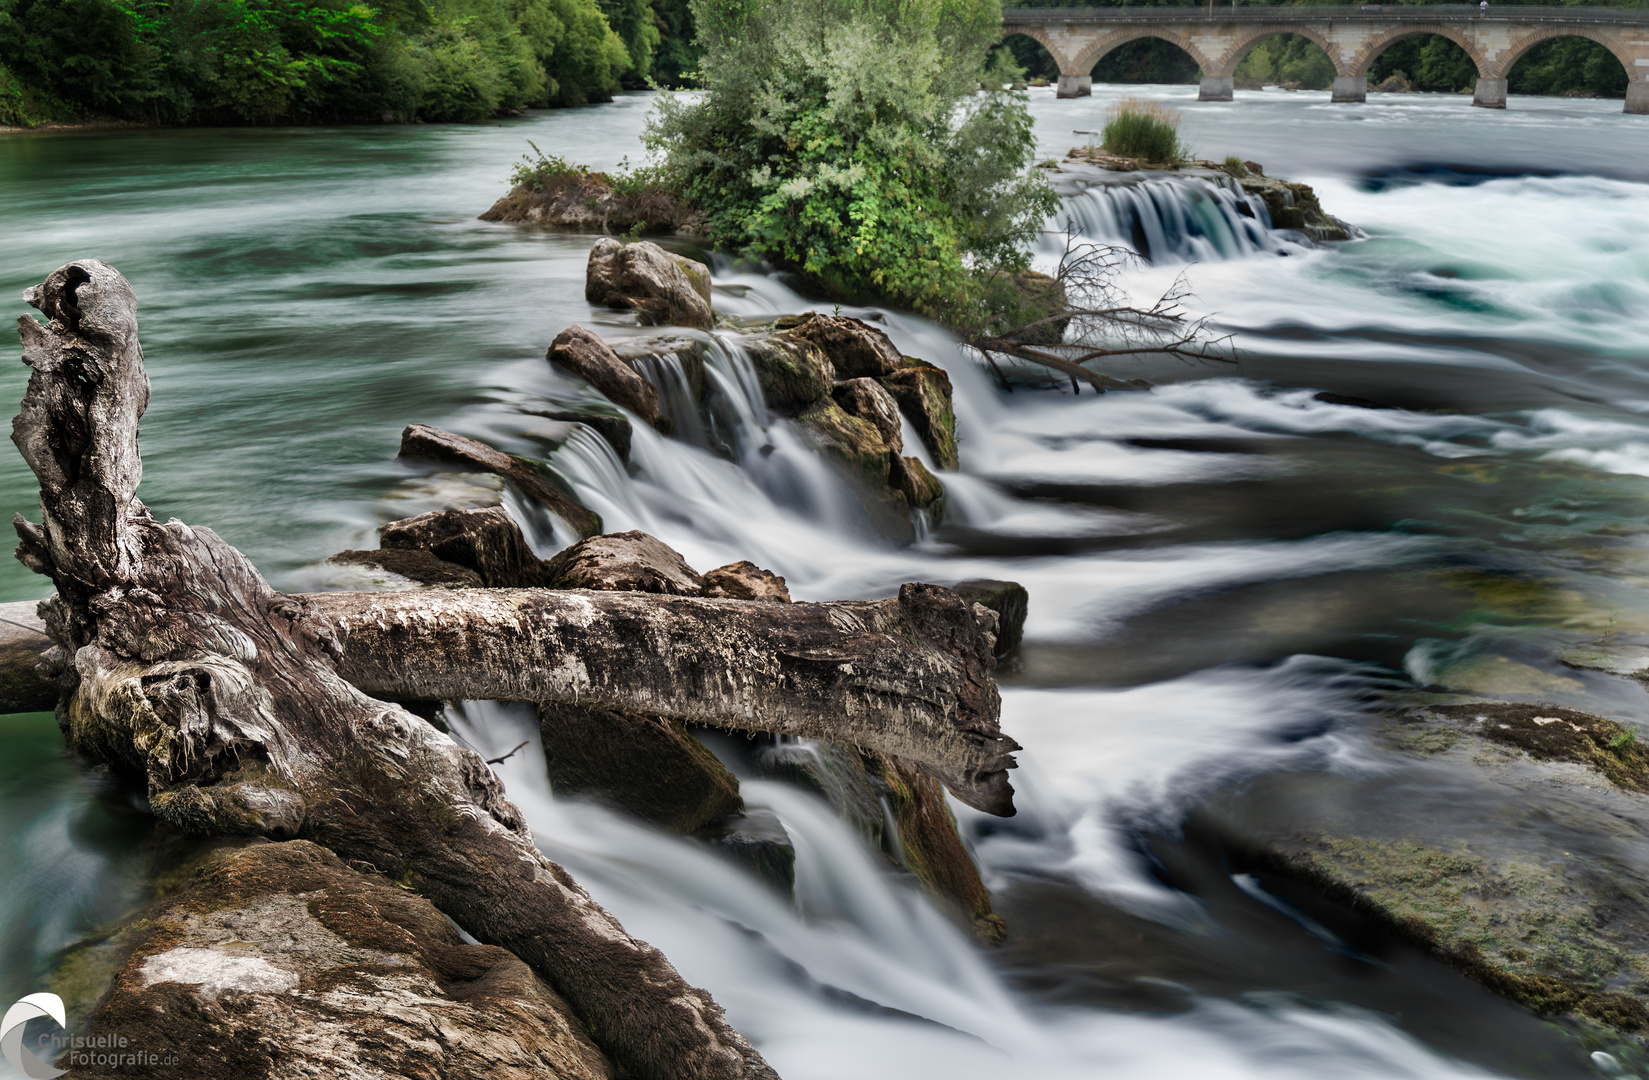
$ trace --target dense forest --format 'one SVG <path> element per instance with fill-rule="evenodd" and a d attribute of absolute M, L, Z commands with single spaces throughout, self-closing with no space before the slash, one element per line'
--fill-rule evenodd
<path fill-rule="evenodd" d="M 676 85 L 697 63 L 686 0 L 384 0 L 372 6 L 347 0 L 0 0 L 0 124 L 23 125 L 97 118 L 156 124 L 468 121 L 537 106 L 564 106 L 606 100 L 621 86 Z"/>
<path fill-rule="evenodd" d="M 344 0 L 0 0 L 0 126 L 102 119 L 154 125 L 446 121 L 474 120 L 531 107 L 564 106 L 607 100 L 617 88 L 688 85 L 700 55 L 688 0 L 385 0 L 373 5 Z M 1511 93 L 1623 96 L 1627 75 L 1611 54 L 1588 39 L 1564 38 L 1542 44 L 1521 61 L 1511 75 Z M 1476 74 L 1462 50 L 1442 37 L 1423 35 L 1401 41 L 1375 62 L 1370 85 L 1448 92 L 1470 90 Z M 1326 89 L 1334 75 L 1327 57 L 1306 40 L 1288 34 L 1260 44 L 1238 72 L 1239 82 Z M 1146 37 L 1111 52 L 1092 71 L 1097 82 L 1186 83 L 1199 74 L 1191 58 L 1168 42 Z M 1006 42 L 1017 64 L 1032 76 L 1057 77 L 1051 59 L 1036 43 L 1017 35 Z M 1070 0 L 1012 0 L 1026 6 L 1065 6 Z"/>

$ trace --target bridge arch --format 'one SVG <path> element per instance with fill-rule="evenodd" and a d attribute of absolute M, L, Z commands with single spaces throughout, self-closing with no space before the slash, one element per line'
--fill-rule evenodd
<path fill-rule="evenodd" d="M 1469 35 L 1456 28 L 1443 23 L 1410 23 L 1406 22 L 1364 42 L 1351 59 L 1349 74 L 1366 78 L 1375 61 L 1389 48 L 1404 38 L 1420 35 L 1437 35 L 1447 39 L 1460 47 L 1475 66 L 1479 78 L 1489 78 L 1488 64 L 1479 44 Z"/>
<path fill-rule="evenodd" d="M 1068 56 L 1053 39 L 1044 27 L 1035 25 L 1010 25 L 1003 28 L 1004 32 L 1000 40 L 1005 43 L 1008 38 L 1016 35 L 1025 37 L 1041 45 L 1051 56 L 1061 74 L 1071 74 L 1075 71 Z M 1088 73 L 1085 68 L 1081 74 Z"/>
<path fill-rule="evenodd" d="M 1541 26 L 1520 37 L 1496 59 L 1493 70 L 1487 77 L 1508 79 L 1517 62 L 1536 46 L 1550 40 L 1567 37 L 1583 38 L 1591 40 L 1603 46 L 1620 62 L 1626 73 L 1628 84 L 1644 82 L 1649 75 L 1634 63 L 1635 57 L 1625 56 L 1619 46 L 1618 36 L 1603 30 L 1577 25 Z"/>
<path fill-rule="evenodd" d="M 1154 38 L 1168 42 L 1188 54 L 1205 74 L 1210 68 L 1210 61 L 1188 33 L 1176 33 L 1167 27 L 1160 30 L 1146 26 L 1138 27 L 1130 26 L 1105 35 L 1089 43 L 1073 57 L 1071 68 L 1061 70 L 1074 75 L 1087 76 L 1104 56 L 1119 47 L 1132 41 L 1148 38 Z"/>
<path fill-rule="evenodd" d="M 1027 78 L 1057 79 L 1061 71 L 1059 58 L 1052 53 L 1046 43 L 1035 36 L 1018 30 L 1004 34 L 994 48 L 1002 50 L 1012 57 L 1014 63 L 1025 70 Z"/>
<path fill-rule="evenodd" d="M 1234 76 L 1237 68 L 1252 50 L 1267 39 L 1286 34 L 1291 34 L 1305 38 L 1320 48 L 1334 65 L 1336 76 L 1343 77 L 1353 74 L 1339 48 L 1314 27 L 1297 23 L 1266 23 L 1250 29 L 1244 26 L 1238 42 L 1212 65 L 1203 67 L 1204 75 Z"/>

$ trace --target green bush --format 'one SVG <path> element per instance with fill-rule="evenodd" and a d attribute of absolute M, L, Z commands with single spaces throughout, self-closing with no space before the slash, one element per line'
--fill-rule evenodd
<path fill-rule="evenodd" d="M 1279 34 L 1264 40 L 1254 47 L 1238 66 L 1234 74 L 1240 83 L 1260 83 L 1295 84 L 1306 89 L 1329 89 L 1336 75 L 1333 62 L 1321 48 L 1309 39 L 1297 34 Z"/>
<path fill-rule="evenodd" d="M 1102 146 L 1107 153 L 1138 158 L 1143 161 L 1157 163 L 1177 163 L 1189 157 L 1189 153 L 1179 139 L 1179 112 L 1158 103 L 1136 98 L 1124 98 L 1113 104 L 1107 111 L 1107 119 L 1101 133 Z"/>
<path fill-rule="evenodd" d="M 692 0 L 692 12 L 704 50 L 700 70 L 705 92 L 694 99 L 664 96 L 650 121 L 646 140 L 661 160 L 661 177 L 703 215 L 716 241 L 799 270 L 838 298 L 875 299 L 938 315 L 976 300 L 971 288 L 983 267 L 1024 262 L 1024 251 L 1054 205 L 1046 181 L 1026 175 L 1036 145 L 1023 98 L 1008 91 L 980 93 L 980 82 L 1001 83 L 1001 70 L 986 71 L 987 54 L 999 35 L 1000 7 L 996 0 Z"/>

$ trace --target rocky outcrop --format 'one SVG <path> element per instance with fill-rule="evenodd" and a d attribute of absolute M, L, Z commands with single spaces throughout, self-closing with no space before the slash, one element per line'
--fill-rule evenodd
<path fill-rule="evenodd" d="M 399 457 L 406 460 L 438 462 L 496 474 L 511 484 L 529 501 L 554 513 L 583 537 L 601 532 L 600 518 L 577 502 L 562 486 L 549 470 L 539 463 L 506 454 L 478 441 L 415 423 L 403 430 Z"/>
<path fill-rule="evenodd" d="M 633 434 L 630 420 L 625 416 L 613 413 L 590 411 L 556 410 L 528 410 L 523 413 L 559 422 L 581 424 L 595 432 L 606 441 L 623 464 L 629 464 Z"/>
<path fill-rule="evenodd" d="M 894 398 L 925 444 L 937 465 L 944 470 L 958 470 L 959 464 L 952 384 L 945 371 L 924 361 L 907 358 L 903 367 L 878 381 Z"/>
<path fill-rule="evenodd" d="M 622 359 L 599 337 L 576 323 L 557 336 L 550 347 L 546 357 L 551 363 L 566 369 L 588 383 L 615 404 L 629 410 L 650 425 L 656 425 L 660 418 L 658 391 L 652 384 Z"/>
<path fill-rule="evenodd" d="M 797 421 L 817 450 L 833 457 L 856 479 L 862 482 L 873 492 L 887 490 L 891 461 L 896 455 L 883 439 L 879 430 L 874 423 L 849 414 L 831 398 L 824 398 L 799 415 Z"/>
<path fill-rule="evenodd" d="M 899 406 L 891 394 L 872 378 L 858 377 L 838 383 L 831 393 L 837 404 L 850 415 L 870 423 L 876 429 L 884 444 L 896 454 L 902 454 L 903 442 Z"/>
<path fill-rule="evenodd" d="M 704 596 L 711 597 L 789 603 L 791 599 L 785 579 L 746 560 L 711 570 L 703 574 Z"/>
<path fill-rule="evenodd" d="M 884 332 L 863 321 L 849 317 L 811 313 L 777 320 L 776 329 L 787 331 L 791 337 L 807 341 L 815 345 L 831 360 L 838 378 L 851 379 L 863 376 L 878 377 L 891 374 L 904 366 L 904 359 L 897 348 Z"/>
<path fill-rule="evenodd" d="M 559 553 L 546 563 L 545 582 L 555 588 L 638 592 L 684 596 L 704 595 L 704 581 L 674 549 L 646 533 L 631 531 L 588 538 Z"/>
<path fill-rule="evenodd" d="M 672 325 L 708 330 L 713 324 L 709 273 L 702 264 L 669 252 L 649 241 L 627 244 L 605 237 L 592 248 L 587 265 L 586 298 L 589 302 L 613 308 L 635 310 L 643 325 Z"/>
<path fill-rule="evenodd" d="M 556 182 L 518 184 L 478 218 L 482 221 L 520 223 L 567 227 L 587 233 L 669 232 L 692 228 L 697 222 L 690 208 L 659 187 L 650 187 L 636 193 L 618 193 L 603 173 L 568 176 Z"/>
<path fill-rule="evenodd" d="M 162 1080 L 297 1080 L 323 1076 L 384 1080 L 412 1077 L 608 1080 L 615 1073 L 563 999 L 516 956 L 501 947 L 467 943 L 433 904 L 376 874 L 352 868 L 321 846 L 296 840 L 282 843 L 257 842 L 219 855 L 169 898 L 120 933 L 129 956 L 84 1035 L 127 1039 L 126 1053 L 152 1055 L 143 1062 L 68 1064 L 73 1077 L 97 1080 L 141 1075 Z"/>

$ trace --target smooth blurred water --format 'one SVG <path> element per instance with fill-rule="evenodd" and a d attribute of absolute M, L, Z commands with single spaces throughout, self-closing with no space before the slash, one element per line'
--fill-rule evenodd
<path fill-rule="evenodd" d="M 1188 274 L 1194 308 L 1237 336 L 1238 365 L 1116 362 L 1110 374 L 1150 380 L 1150 391 L 1073 396 L 1062 382 L 1003 390 L 939 329 L 904 315 L 873 312 L 906 353 L 946 366 L 956 387 L 963 473 L 949 475 L 946 522 L 914 548 L 877 535 L 850 493 L 784 422 L 765 423 L 734 341 L 721 340 L 714 367 L 727 406 L 691 444 L 637 426 L 629 470 L 602 441 L 528 414 L 592 396 L 541 359 L 551 337 L 574 321 L 623 337 L 639 331 L 582 300 L 589 237 L 477 222 L 527 142 L 599 168 L 633 155 L 649 97 L 471 127 L 34 134 L 0 139 L 0 296 L 13 296 L 63 262 L 90 255 L 114 263 L 135 284 L 154 401 L 143 425 L 144 498 L 157 513 L 215 527 L 281 587 L 309 587 L 327 553 L 372 545 L 388 491 L 411 475 L 392 460 L 405 423 L 434 423 L 545 459 L 613 529 L 645 528 L 702 569 L 747 558 L 785 575 L 800 599 L 890 595 L 904 580 L 1017 579 L 1032 594 L 1025 647 L 1003 678 L 1005 728 L 1025 745 L 1017 818 L 1005 822 L 958 810 L 1017 935 L 1006 954 L 978 952 L 806 794 L 752 780 L 746 797 L 779 813 L 799 850 L 804 904 L 796 911 L 702 849 L 550 794 L 537 749 L 500 766 L 547 850 L 722 1003 L 786 1076 L 1349 1076 L 1584 1075 L 1579 1045 L 1414 953 L 1366 964 L 1269 906 L 1262 890 L 1204 866 L 1220 888 L 1196 889 L 1163 869 L 1181 822 L 1214 790 L 1272 770 L 1378 771 L 1388 764 L 1360 733 L 1369 699 L 1426 658 L 1513 654 L 1538 669 L 1553 647 L 1600 633 L 1649 634 L 1644 497 L 1649 491 L 1647 127 L 1611 103 L 1514 99 L 1504 114 L 1433 96 L 1380 97 L 1361 108 L 1326 105 L 1326 94 L 1241 93 L 1232 105 L 1197 105 L 1192 87 L 1131 89 L 1185 106 L 1187 135 L 1202 155 L 1236 153 L 1316 186 L 1326 208 L 1366 230 L 1369 240 L 1323 250 L 1266 234 L 1247 244 L 1165 247 L 1124 279 L 1140 295 Z M 61 759 L 48 717 L 8 725 L 0 815 L 11 827 L 2 990 L 24 993 L 63 948 L 135 902 L 144 873 L 126 803 Z M 811 307 L 778 278 L 716 262 L 717 307 L 741 316 Z M 1081 101 L 1032 96 L 1040 143 L 1061 154 L 1121 90 Z M 493 756 L 536 734 L 520 709 L 468 705 L 458 731 Z M 1562 701 L 1642 724 L 1649 710 L 1605 678 L 1571 674 Z M 0 455 L 0 512 L 36 514 L 31 477 L 10 448 Z M 0 570 L 0 601 L 42 596 L 44 583 L 8 560 Z M 0 398 L 18 399 L 27 371 L 0 365 Z M 1384 410 L 1316 398 L 1319 390 L 1375 400 Z M 545 554 L 559 537 L 529 528 Z"/>

